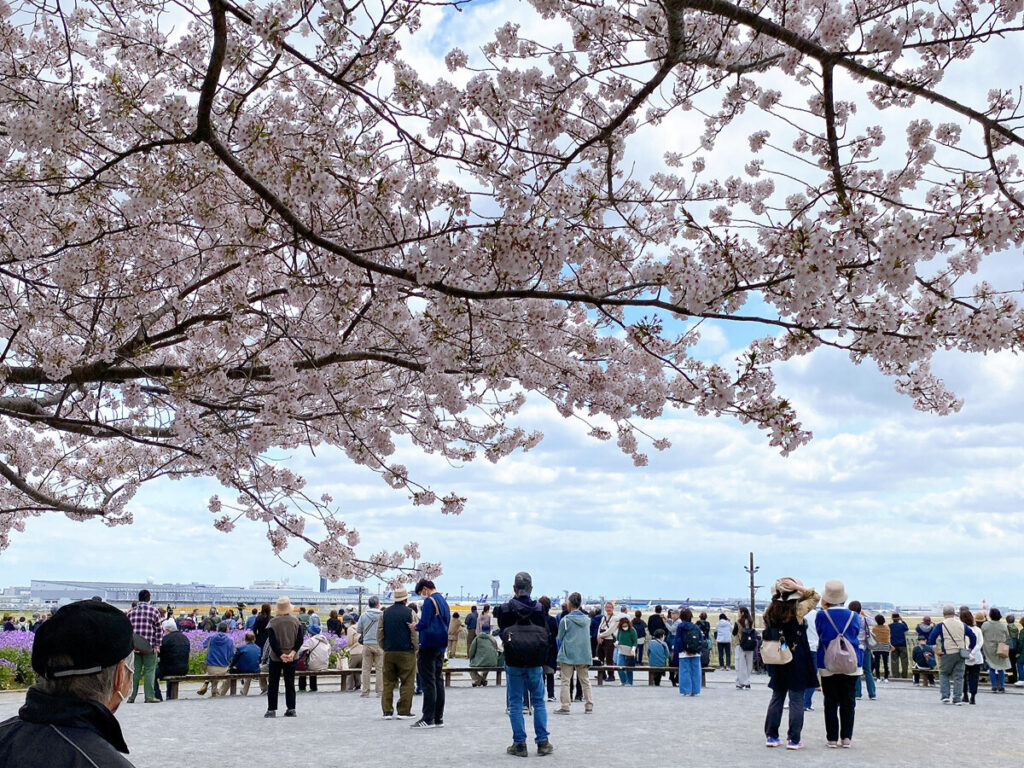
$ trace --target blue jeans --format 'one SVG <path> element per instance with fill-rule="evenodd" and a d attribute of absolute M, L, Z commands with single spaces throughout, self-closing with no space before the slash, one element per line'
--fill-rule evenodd
<path fill-rule="evenodd" d="M 630 670 L 617 670 L 621 685 L 633 685 L 633 672 Z M 622 666 L 632 667 L 636 665 L 635 657 L 627 656 L 623 656 L 617 653 L 617 663 Z"/>
<path fill-rule="evenodd" d="M 1006 674 L 1005 670 L 995 670 L 990 668 L 989 674 L 992 690 L 994 691 L 1005 687 L 1005 678 Z"/>
<path fill-rule="evenodd" d="M 699 656 L 689 657 L 680 656 L 679 661 L 679 690 L 681 694 L 688 695 L 696 695 L 700 693 L 701 685 L 701 659 Z"/>
<path fill-rule="evenodd" d="M 813 697 L 815 690 L 812 686 L 804 690 L 804 695 L 803 699 L 804 705 L 803 707 L 805 711 L 811 709 Z"/>
<path fill-rule="evenodd" d="M 876 688 L 874 679 L 872 673 L 870 661 L 868 657 L 868 652 L 865 651 L 865 662 L 863 666 L 863 676 L 865 680 L 869 697 L 871 699 L 876 699 Z M 861 679 L 857 678 L 855 689 L 855 695 L 859 698 L 862 694 Z"/>
<path fill-rule="evenodd" d="M 544 676 L 542 667 L 523 668 L 506 666 L 507 684 L 510 720 L 513 732 L 513 740 L 515 744 L 525 744 L 527 736 L 523 714 L 524 695 L 528 691 L 532 701 L 535 741 L 539 743 L 547 740 L 549 735 L 547 728 L 547 712 L 545 704 Z"/>

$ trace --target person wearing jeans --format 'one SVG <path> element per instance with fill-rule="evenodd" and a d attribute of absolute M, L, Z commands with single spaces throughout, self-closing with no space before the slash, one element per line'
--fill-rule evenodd
<path fill-rule="evenodd" d="M 955 608 L 950 604 L 943 606 L 943 620 L 934 626 L 929 635 L 928 644 L 934 648 L 939 660 L 938 666 L 939 670 L 940 694 L 943 703 L 962 704 L 963 682 L 965 670 L 965 659 L 976 644 L 975 630 L 967 627 L 956 616 Z"/>
<path fill-rule="evenodd" d="M 547 710 L 545 704 L 545 685 L 542 667 L 506 667 L 510 724 L 513 732 L 513 747 L 521 746 L 524 752 L 527 738 L 524 714 L 524 701 L 527 695 L 532 703 L 534 734 L 538 747 L 549 739 L 549 732 L 547 726 Z"/>
<path fill-rule="evenodd" d="M 700 694 L 701 686 L 701 652 L 686 652 L 684 644 L 684 640 L 690 630 L 698 627 L 692 622 L 693 614 L 689 608 L 684 608 L 680 614 L 680 621 L 676 628 L 676 645 L 679 650 L 678 677 L 679 693 L 686 696 L 696 696 Z"/>
<path fill-rule="evenodd" d="M 538 755 L 549 755 L 555 750 L 549 739 L 545 698 L 543 665 L 547 649 L 546 643 L 540 648 L 530 647 L 537 654 L 524 652 L 519 659 L 512 652 L 516 645 L 511 642 L 508 632 L 516 632 L 518 637 L 537 638 L 541 628 L 548 630 L 546 616 L 540 603 L 532 598 L 532 577 L 526 571 L 517 573 L 514 579 L 514 597 L 494 611 L 504 641 L 507 682 L 506 688 L 508 711 L 514 741 L 506 750 L 507 754 L 518 757 L 528 757 L 526 742 L 527 736 L 523 714 L 524 701 L 528 700 L 532 707 L 535 740 Z"/>
<path fill-rule="evenodd" d="M 868 624 L 869 618 L 862 610 L 861 603 L 855 600 L 849 603 L 850 610 L 859 615 L 862 620 L 862 626 L 859 636 L 859 646 L 866 661 L 870 660 L 871 656 L 868 650 L 868 636 L 871 631 Z M 872 666 L 870 662 L 863 665 L 863 676 L 867 689 L 869 700 L 877 700 L 875 680 L 872 671 Z M 862 699 L 862 689 L 861 678 L 858 677 L 855 687 L 855 699 Z"/>
<path fill-rule="evenodd" d="M 1010 669 L 1010 662 L 1008 650 L 1010 635 L 1007 624 L 1002 621 L 1002 614 L 998 608 L 990 608 L 987 622 L 983 613 L 979 612 L 975 619 L 980 628 L 975 631 L 980 633 L 979 641 L 983 641 L 984 649 L 984 655 L 989 667 L 989 675 L 991 686 L 993 692 L 1005 692 L 1006 670 Z M 1001 644 L 1006 655 L 1000 657 L 999 652 Z M 983 622 L 978 622 L 979 617 Z"/>
<path fill-rule="evenodd" d="M 637 642 L 636 630 L 627 616 L 622 616 L 619 620 L 617 627 L 616 642 L 616 662 L 618 666 L 632 667 L 636 665 L 635 658 L 635 650 Z M 628 669 L 619 669 L 618 673 L 621 685 L 631 685 L 633 681 L 633 672 Z"/>

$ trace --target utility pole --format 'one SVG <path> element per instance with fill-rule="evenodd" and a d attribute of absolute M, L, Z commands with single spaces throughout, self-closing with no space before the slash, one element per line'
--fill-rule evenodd
<path fill-rule="evenodd" d="M 751 551 L 749 554 L 749 567 L 745 567 L 746 572 L 750 575 L 750 608 L 751 618 L 756 626 L 755 599 L 755 594 L 760 585 L 755 585 L 754 575 L 760 568 L 754 566 L 754 555 Z"/>
<path fill-rule="evenodd" d="M 358 599 L 358 612 L 361 616 L 363 612 L 363 595 L 366 589 L 362 586 L 359 586 L 357 591 Z"/>

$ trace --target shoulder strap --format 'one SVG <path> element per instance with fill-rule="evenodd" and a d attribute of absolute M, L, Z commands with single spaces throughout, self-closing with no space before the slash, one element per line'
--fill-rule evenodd
<path fill-rule="evenodd" d="M 830 611 L 826 609 L 823 612 L 830 623 L 838 634 L 844 634 L 839 632 L 838 628 L 831 616 Z M 852 618 L 852 611 L 851 613 L 851 620 Z"/>
<path fill-rule="evenodd" d="M 444 620 L 444 618 L 441 613 L 439 604 L 434 594 L 430 594 L 430 598 L 433 603 L 435 607 L 435 615 Z"/>
<path fill-rule="evenodd" d="M 853 612 L 851 611 L 847 622 L 842 633 L 844 636 L 846 632 L 852 622 L 852 620 L 854 616 Z"/>

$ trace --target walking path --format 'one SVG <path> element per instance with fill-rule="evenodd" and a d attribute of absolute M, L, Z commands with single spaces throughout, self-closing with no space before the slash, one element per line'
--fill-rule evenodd
<path fill-rule="evenodd" d="M 806 714 L 802 754 L 763 748 L 763 719 L 769 696 L 764 676 L 755 676 L 752 690 L 736 691 L 727 672 L 696 698 L 683 698 L 671 687 L 650 688 L 644 680 L 632 688 L 594 686 L 595 714 L 585 716 L 579 703 L 568 717 L 548 714 L 554 753 L 545 759 L 547 767 L 613 765 L 623 768 L 647 768 L 654 760 L 661 764 L 713 765 L 726 758 L 729 765 L 790 765 L 794 762 L 832 768 L 917 766 L 943 754 L 942 762 L 971 762 L 971 754 L 990 765 L 1019 760 L 1019 724 L 1024 716 L 1024 695 L 979 693 L 977 706 L 950 707 L 940 703 L 937 688 L 921 689 L 904 682 L 879 685 L 879 701 L 859 701 L 853 749 L 826 750 L 820 694 L 815 694 L 815 711 Z M 136 768 L 157 768 L 193 762 L 196 755 L 215 754 L 217 768 L 250 768 L 254 765 L 291 765 L 326 761 L 364 766 L 438 768 L 460 765 L 516 764 L 516 759 L 503 754 L 512 734 L 504 710 L 505 687 L 472 688 L 464 685 L 448 689 L 444 729 L 412 730 L 406 720 L 383 721 L 378 698 L 337 691 L 299 694 L 297 719 L 264 720 L 265 700 L 258 695 L 210 700 L 186 689 L 181 700 L 155 705 L 123 705 L 117 713 Z M 0 721 L 15 714 L 23 699 L 23 693 L 0 694 Z M 536 760 L 529 717 L 530 760 Z"/>

